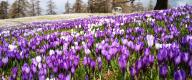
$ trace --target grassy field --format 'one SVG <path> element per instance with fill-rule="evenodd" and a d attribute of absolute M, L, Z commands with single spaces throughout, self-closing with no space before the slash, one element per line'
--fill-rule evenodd
<path fill-rule="evenodd" d="M 56 20 L 68 20 L 80 18 L 85 18 L 99 16 L 107 16 L 114 15 L 118 15 L 120 14 L 108 13 L 71 13 L 73 14 L 69 14 L 53 15 L 38 16 L 32 17 L 26 17 L 22 18 L 8 19 L 0 20 L 0 27 L 3 27 L 16 25 L 28 23 L 33 22 L 49 21 Z"/>

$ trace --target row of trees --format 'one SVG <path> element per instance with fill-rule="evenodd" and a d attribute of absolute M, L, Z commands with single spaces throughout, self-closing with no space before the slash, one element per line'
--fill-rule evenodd
<path fill-rule="evenodd" d="M 0 17 L 1 19 L 12 18 L 24 17 L 29 16 L 36 16 L 41 15 L 42 10 L 40 6 L 40 1 L 38 0 L 30 0 L 30 2 L 29 2 L 26 0 L 15 0 L 13 4 L 9 6 L 8 1 L 1 1 L 0 4 Z"/>
<path fill-rule="evenodd" d="M 42 15 L 42 9 L 40 5 L 40 0 L 15 0 L 12 5 L 9 5 L 8 0 L 7 1 L 3 0 L 4 1 L 0 1 L 0 19 L 14 18 L 30 16 L 37 16 Z M 76 13 L 87 12 L 87 6 L 80 0 L 76 0 L 76 2 L 73 6 L 72 8 L 71 5 L 68 0 L 65 6 L 65 12 L 63 13 L 72 13 L 72 12 Z M 56 6 L 53 0 L 49 0 L 47 3 L 47 7 L 46 14 L 49 15 L 55 15 L 56 13 Z"/>
<path fill-rule="evenodd" d="M 135 0 L 88 0 L 88 3 L 86 4 L 81 0 L 76 0 L 75 4 L 71 5 L 68 0 L 66 4 L 65 5 L 65 12 L 63 13 L 83 13 L 87 12 L 94 13 L 108 13 L 112 12 L 112 7 L 114 7 L 119 6 L 124 8 L 122 9 L 129 9 L 130 11 L 130 6 L 127 6 L 127 3 L 133 4 Z M 13 4 L 11 5 L 10 5 L 7 3 L 9 2 L 4 0 L 0 2 L 0 19 L 13 18 L 23 17 L 30 16 L 37 16 L 42 15 L 42 9 L 40 5 L 40 0 L 29 0 L 31 1 L 25 0 L 15 0 Z M 55 2 L 54 4 L 53 0 L 49 0 L 47 3 L 47 7 L 46 14 L 51 15 L 52 15 L 56 14 L 56 10 L 55 12 L 56 7 Z M 168 0 L 163 0 L 165 1 L 159 0 L 157 0 L 157 3 L 155 9 L 165 9 L 167 8 L 167 4 Z M 152 5 L 148 5 L 152 8 L 153 10 Z M 138 6 L 134 4 L 133 7 Z M 136 7 L 139 8 L 143 8 L 141 7 Z M 140 4 L 137 5 L 140 6 Z M 125 11 L 127 10 L 123 10 Z"/>

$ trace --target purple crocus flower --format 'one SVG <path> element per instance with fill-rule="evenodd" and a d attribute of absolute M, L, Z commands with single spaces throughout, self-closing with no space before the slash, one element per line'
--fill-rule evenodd
<path fill-rule="evenodd" d="M 144 54 L 146 56 L 148 56 L 150 53 L 150 49 L 148 48 L 146 48 Z"/>
<path fill-rule="evenodd" d="M 13 67 L 12 70 L 12 78 L 15 79 L 16 79 L 18 71 L 18 68 L 17 67 Z"/>
<path fill-rule="evenodd" d="M 160 70 L 158 71 L 160 71 L 160 75 L 165 78 L 167 76 L 168 72 L 168 66 L 166 65 L 162 65 L 164 66 L 160 66 Z"/>
<path fill-rule="evenodd" d="M 97 57 L 98 67 L 98 68 L 100 72 L 102 68 L 102 62 L 101 57 Z"/>
<path fill-rule="evenodd" d="M 154 55 L 149 55 L 148 58 L 148 60 L 151 64 L 154 63 L 155 57 Z"/>
<path fill-rule="evenodd" d="M 141 69 L 143 65 L 142 60 L 138 60 L 137 62 L 136 60 L 135 66 L 137 70 L 140 70 Z"/>
<path fill-rule="evenodd" d="M 170 50 L 168 55 L 170 59 L 173 59 L 174 55 L 175 55 L 173 51 L 171 50 Z"/>
<path fill-rule="evenodd" d="M 3 63 L 1 59 L 0 60 L 0 69 L 3 65 Z"/>
<path fill-rule="evenodd" d="M 22 66 L 22 78 L 23 80 L 27 80 L 29 77 L 30 72 L 30 68 L 27 63 L 23 63 L 25 64 Z"/>
<path fill-rule="evenodd" d="M 71 67 L 71 73 L 73 77 L 75 73 L 75 67 Z"/>
<path fill-rule="evenodd" d="M 77 67 L 79 63 L 80 59 L 79 55 L 78 57 L 77 55 L 74 59 L 74 66 Z"/>
<path fill-rule="evenodd" d="M 137 73 L 135 68 L 134 67 L 130 67 L 130 73 L 133 78 Z"/>
<path fill-rule="evenodd" d="M 22 72 L 27 73 L 27 75 L 30 71 L 30 69 L 27 63 L 25 63 L 22 67 Z"/>
<path fill-rule="evenodd" d="M 123 73 L 124 74 L 127 66 L 127 62 L 125 57 L 123 55 L 119 57 L 118 62 L 119 66 Z"/>
<path fill-rule="evenodd" d="M 8 63 L 8 57 L 4 57 L 3 59 L 2 57 L 2 61 L 5 65 L 6 64 Z"/>
<path fill-rule="evenodd" d="M 141 44 L 135 44 L 135 51 L 139 51 L 141 48 Z"/>
<path fill-rule="evenodd" d="M 92 69 L 94 73 L 95 70 L 96 62 L 92 60 L 91 61 L 90 66 Z"/>
<path fill-rule="evenodd" d="M 31 66 L 31 71 L 34 73 L 38 72 L 37 71 L 37 69 L 35 65 L 33 63 Z"/>
<path fill-rule="evenodd" d="M 166 48 L 161 48 L 163 49 L 160 49 L 159 53 L 157 55 L 158 62 L 161 63 L 162 61 L 166 61 L 167 59 L 167 53 Z"/>
<path fill-rule="evenodd" d="M 192 59 L 190 59 L 188 63 L 189 67 L 192 67 Z"/>
<path fill-rule="evenodd" d="M 180 56 L 182 56 L 182 60 L 186 63 L 188 62 L 190 55 L 189 57 L 189 53 L 184 53 Z"/>
<path fill-rule="evenodd" d="M 90 58 L 86 56 L 85 55 L 83 62 L 84 66 L 86 66 L 90 64 Z"/>
<path fill-rule="evenodd" d="M 179 55 L 175 57 L 174 60 L 174 61 L 176 65 L 180 64 L 181 60 L 181 55 Z"/>
<path fill-rule="evenodd" d="M 181 69 L 182 70 L 178 70 L 174 72 L 174 80 L 186 80 L 186 75 L 185 71 Z"/>
<path fill-rule="evenodd" d="M 111 54 L 107 54 L 106 57 L 106 58 L 108 62 L 109 63 L 112 58 L 112 55 Z"/>
<path fill-rule="evenodd" d="M 63 73 L 60 73 L 58 76 L 59 79 L 62 80 L 65 78 Z"/>

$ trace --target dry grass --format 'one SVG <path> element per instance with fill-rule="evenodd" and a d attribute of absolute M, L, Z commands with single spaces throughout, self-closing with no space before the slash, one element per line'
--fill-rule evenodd
<path fill-rule="evenodd" d="M 85 18 L 99 16 L 107 16 L 116 15 L 118 14 L 108 13 L 71 13 L 73 14 L 68 14 L 54 15 L 37 16 L 33 17 L 26 17 L 22 18 L 8 19 L 0 20 L 0 26 L 5 26 L 3 27 L 7 26 L 11 26 L 20 24 L 34 22 L 45 21 L 60 20 L 68 20 L 80 18 Z"/>

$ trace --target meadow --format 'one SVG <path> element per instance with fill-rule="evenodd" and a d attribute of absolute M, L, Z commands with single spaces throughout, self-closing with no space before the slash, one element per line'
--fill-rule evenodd
<path fill-rule="evenodd" d="M 95 16 L 70 20 L 41 21 L 33 22 L 23 25 L 14 26 L 8 29 L 0 29 L 0 78 L 12 80 L 46 80 L 167 80 L 188 80 L 192 79 L 192 6 L 185 6 L 164 10 L 141 13 L 137 13 L 124 15 L 108 16 Z"/>

